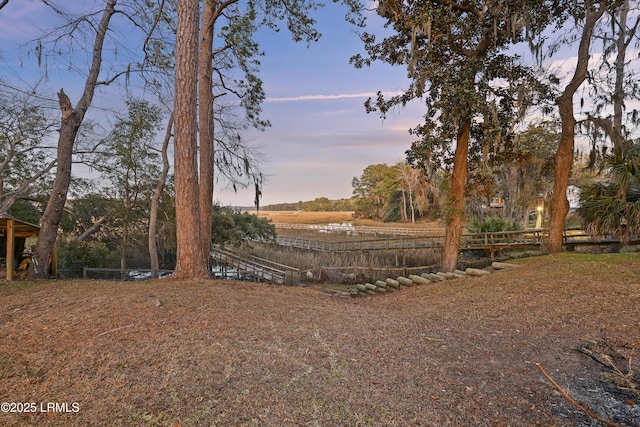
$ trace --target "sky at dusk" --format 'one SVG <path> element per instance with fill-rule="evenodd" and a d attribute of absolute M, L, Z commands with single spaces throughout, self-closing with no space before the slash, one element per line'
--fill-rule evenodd
<path fill-rule="evenodd" d="M 278 33 L 265 29 L 259 31 L 257 40 L 264 54 L 259 73 L 267 98 L 262 107 L 262 117 L 272 124 L 263 132 L 252 131 L 245 134 L 247 144 L 258 148 L 264 157 L 260 167 L 266 177 L 262 190 L 261 205 L 312 200 L 318 197 L 347 198 L 352 196 L 352 179 L 360 175 L 367 166 L 380 163 L 393 164 L 403 161 L 413 139 L 408 130 L 421 122 L 425 107 L 418 101 L 390 113 L 384 121 L 375 113 L 367 114 L 364 108 L 365 100 L 380 91 L 388 95 L 403 91 L 408 85 L 405 68 L 376 63 L 369 68 L 357 69 L 348 63 L 353 54 L 364 53 L 363 44 L 356 33 L 363 30 L 345 22 L 345 8 L 329 1 L 326 6 L 312 14 L 322 35 L 319 41 L 308 46 L 304 43 L 295 43 L 285 28 Z M 40 0 L 12 0 L 0 12 L 0 75 L 5 82 L 24 88 L 35 86 L 46 68 L 46 76 L 36 87 L 37 96 L 49 103 L 52 114 L 60 116 L 56 94 L 62 87 L 75 105 L 81 95 L 89 61 L 81 51 L 59 56 L 54 60 L 42 60 L 46 67 L 38 65 L 32 46 L 24 44 L 54 25 L 50 13 Z M 126 95 L 122 85 L 98 88 L 88 117 L 101 122 L 106 130 L 114 121 L 114 113 L 122 112 Z M 223 181 L 216 185 L 214 197 L 224 205 L 252 206 L 254 201 L 253 185 L 236 193 Z M 557 69 L 560 78 L 571 76 L 576 57 L 569 51 L 545 65 L 550 69 Z M 366 30 L 381 37 L 388 32 L 382 21 L 373 11 L 368 11 Z M 103 69 L 111 73 L 123 68 L 122 57 L 109 52 L 105 56 Z M 99 10 L 104 0 L 78 0 L 64 5 L 83 11 L 87 8 Z M 127 42 L 131 39 L 129 21 L 122 21 L 111 35 Z M 78 166 L 73 172 L 83 177 L 96 177 L 88 170 Z M 139 51 L 142 46 L 130 45 L 130 50 Z M 519 54 L 528 55 L 524 46 Z M 78 67 L 81 73 L 74 72 L 71 67 Z M 164 134 L 162 130 L 158 136 L 159 142 Z"/>
<path fill-rule="evenodd" d="M 262 132 L 253 131 L 246 134 L 248 144 L 259 148 L 263 155 L 262 170 L 266 177 L 263 187 L 262 205 L 311 200 L 317 197 L 348 198 L 352 195 L 351 181 L 369 165 L 379 163 L 393 164 L 402 160 L 413 139 L 407 131 L 421 121 L 421 105 L 415 104 L 394 112 L 383 121 L 377 114 L 366 114 L 363 103 L 378 91 L 388 94 L 403 90 L 407 85 L 406 70 L 381 64 L 358 70 L 348 63 L 351 56 L 365 50 L 356 32 L 361 30 L 344 21 L 346 8 L 330 3 L 313 14 L 322 37 L 310 46 L 292 41 L 289 33 L 284 29 L 278 33 L 265 29 L 259 32 L 258 41 L 266 56 L 260 58 L 260 74 L 267 98 L 263 106 L 263 117 L 273 125 Z M 0 13 L 0 73 L 6 81 L 19 83 L 23 87 L 34 84 L 40 74 L 33 51 L 22 44 L 38 35 L 51 22 L 46 10 L 38 0 L 10 1 Z M 75 105 L 81 93 L 83 78 L 68 70 L 59 59 L 55 66 L 48 68 L 46 79 L 37 87 L 55 108 L 55 94 L 62 86 Z M 253 186 L 246 190 L 239 189 L 237 194 L 222 182 L 217 185 L 214 197 L 225 205 L 252 206 L 254 198 Z M 99 116 L 101 110 L 114 111 L 113 103 L 123 103 L 122 91 L 102 88 L 97 92 L 92 113 Z M 368 13 L 368 32 L 384 31 L 381 20 L 373 13 Z M 99 1 L 84 2 L 95 8 L 103 3 Z M 78 167 L 77 173 L 84 176 L 92 176 Z"/>
<path fill-rule="evenodd" d="M 264 132 L 251 134 L 251 142 L 260 146 L 266 158 L 263 169 L 267 177 L 263 190 L 262 205 L 310 200 L 320 196 L 334 199 L 352 197 L 352 178 L 360 175 L 366 166 L 378 163 L 392 164 L 404 159 L 404 153 L 410 146 L 412 139 L 407 130 L 420 122 L 422 114 L 419 103 L 395 112 L 384 121 L 376 114 L 366 114 L 363 103 L 378 91 L 393 93 L 407 88 L 406 70 L 381 64 L 359 70 L 349 64 L 350 56 L 363 51 L 363 45 L 356 32 L 361 30 L 343 21 L 345 9 L 330 2 L 326 7 L 314 13 L 322 36 L 319 41 L 308 46 L 304 43 L 294 43 L 287 32 L 261 31 L 259 41 L 266 55 L 261 60 L 261 73 L 267 98 L 263 106 L 264 117 L 273 125 Z M 236 193 L 219 188 L 215 196 L 225 204 L 248 206 L 254 202 L 253 188 Z M 381 20 L 375 14 L 369 13 L 367 31 L 384 31 Z"/>
<path fill-rule="evenodd" d="M 340 21 L 343 13 L 339 7 L 332 5 L 318 15 L 319 27 L 324 36 L 319 41 L 307 48 L 305 44 L 295 44 L 284 34 L 263 33 L 263 45 L 266 53 L 261 75 L 264 80 L 268 100 L 264 105 L 265 116 L 273 125 L 263 133 L 255 135 L 254 141 L 262 146 L 268 160 L 264 168 L 268 178 L 263 190 L 263 204 L 309 200 L 316 197 L 347 198 L 352 196 L 351 178 L 360 175 L 366 166 L 378 163 L 392 164 L 402 160 L 413 139 L 408 133 L 408 129 L 418 124 L 421 118 L 421 107 L 417 104 L 395 112 L 384 121 L 376 113 L 366 114 L 363 104 L 369 96 L 374 96 L 377 90 L 390 94 L 406 88 L 405 70 L 380 64 L 371 68 L 357 69 L 348 63 L 353 54 L 363 51 L 362 44 L 353 27 Z M 221 200 L 232 199 L 230 194 L 220 193 Z M 244 193 L 239 193 L 237 200 L 246 200 Z M 249 191 L 250 201 L 254 200 L 253 193 Z"/>

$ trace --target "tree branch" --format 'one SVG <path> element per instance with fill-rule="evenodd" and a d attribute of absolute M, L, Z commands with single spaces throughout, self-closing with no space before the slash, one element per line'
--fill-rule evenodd
<path fill-rule="evenodd" d="M 614 423 L 603 418 L 599 416 L 589 409 L 584 407 L 577 402 L 561 387 L 549 376 L 539 363 L 536 363 L 536 365 L 544 376 L 545 376 L 567 401 L 577 408 L 585 413 L 589 416 L 597 420 L 605 425 L 609 427 L 622 427 L 621 425 Z"/>
<path fill-rule="evenodd" d="M 150 39 L 152 34 L 160 20 L 163 12 L 165 0 L 161 0 L 161 3 L 157 14 L 151 28 L 148 33 L 146 38 L 143 44 L 143 50 L 147 55 L 148 53 L 148 43 Z"/>
<path fill-rule="evenodd" d="M 450 7 L 453 9 L 469 13 L 475 16 L 480 20 L 484 14 L 476 9 L 461 5 L 452 0 L 437 0 L 433 2 L 435 3 Z"/>
<path fill-rule="evenodd" d="M 103 217 L 98 220 L 98 221 L 94 223 L 78 237 L 78 241 L 83 241 L 93 233 L 98 230 L 107 219 Z"/>

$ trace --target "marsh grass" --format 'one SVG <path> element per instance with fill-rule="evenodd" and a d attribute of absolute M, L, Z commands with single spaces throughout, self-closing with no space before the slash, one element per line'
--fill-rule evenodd
<path fill-rule="evenodd" d="M 300 269 L 303 273 L 303 279 L 308 281 L 329 282 L 361 283 L 366 281 L 409 274 L 408 272 L 424 272 L 437 270 L 440 256 L 437 250 L 375 251 L 322 252 L 281 246 L 274 244 L 253 242 L 243 248 L 246 253 Z M 306 276 L 306 272 L 311 272 L 310 278 Z"/>

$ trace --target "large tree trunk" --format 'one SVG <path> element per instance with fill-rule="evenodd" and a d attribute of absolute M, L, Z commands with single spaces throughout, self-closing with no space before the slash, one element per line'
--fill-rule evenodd
<path fill-rule="evenodd" d="M 207 277 L 207 264 L 201 242 L 201 224 L 199 214 L 198 158 L 197 145 L 197 88 L 198 54 L 199 0 L 178 0 L 178 21 L 176 51 L 175 106 L 175 135 L 174 164 L 175 170 L 177 258 L 174 278 L 199 278 Z"/>
<path fill-rule="evenodd" d="M 28 274 L 29 278 L 48 278 L 49 274 L 48 268 L 50 257 L 53 251 L 61 218 L 66 201 L 71 175 L 72 156 L 76 135 L 87 111 L 91 104 L 101 67 L 102 57 L 102 50 L 111 18 L 116 12 L 115 7 L 117 0 L 108 0 L 97 28 L 93 50 L 91 66 L 85 84 L 83 93 L 75 109 L 74 109 L 68 96 L 61 90 L 58 95 L 62 116 L 57 155 L 57 171 L 52 192 L 41 221 L 41 228 L 34 252 L 38 267 L 36 272 L 34 263 L 31 263 Z"/>
<path fill-rule="evenodd" d="M 30 279 L 41 278 L 49 278 L 49 262 L 57 236 L 58 228 L 66 201 L 71 178 L 73 146 L 80 124 L 67 95 L 61 90 L 58 94 L 60 106 L 62 113 L 62 125 L 60 131 L 57 153 L 57 170 L 52 192 L 40 222 L 41 227 L 34 251 L 35 263 L 31 263 L 28 274 Z"/>
<path fill-rule="evenodd" d="M 159 278 L 159 262 L 157 240 L 157 228 L 158 206 L 164 190 L 169 170 L 169 164 L 167 152 L 170 139 L 173 127 L 173 114 L 171 114 L 168 122 L 161 152 L 163 163 L 163 167 L 161 175 L 157 183 L 156 188 L 152 196 L 150 206 L 149 228 L 148 245 L 149 248 L 151 273 L 153 278 Z"/>
<path fill-rule="evenodd" d="M 446 217 L 447 223 L 445 234 L 445 240 L 441 260 L 441 267 L 444 272 L 452 272 L 457 268 L 460 240 L 462 233 L 462 221 L 465 186 L 467 174 L 468 158 L 468 147 L 471 124 L 471 118 L 463 118 L 461 122 L 457 137 L 457 143 L 455 152 L 450 191 L 449 212 Z"/>
<path fill-rule="evenodd" d="M 204 5 L 200 37 L 199 56 L 198 86 L 200 106 L 199 113 L 200 161 L 200 186 L 199 190 L 201 230 L 201 243 L 208 265 L 211 240 L 211 226 L 213 199 L 214 175 L 214 127 L 213 108 L 214 100 L 212 90 L 212 58 L 214 13 L 213 9 L 215 2 L 211 3 L 206 1 Z M 207 268 L 208 273 L 212 270 Z"/>
<path fill-rule="evenodd" d="M 562 94 L 557 100 L 562 124 L 561 138 L 555 155 L 553 192 L 550 205 L 550 214 L 549 235 L 547 245 L 547 250 L 552 253 L 563 251 L 563 236 L 565 219 L 569 209 L 569 203 L 566 196 L 566 191 L 573 162 L 573 158 L 575 134 L 575 120 L 573 108 L 573 96 L 585 79 L 588 67 L 590 45 L 592 33 L 597 22 L 604 13 L 605 8 L 601 7 L 596 11 L 587 11 L 587 13 L 578 51 L 578 59 L 574 75 Z"/>

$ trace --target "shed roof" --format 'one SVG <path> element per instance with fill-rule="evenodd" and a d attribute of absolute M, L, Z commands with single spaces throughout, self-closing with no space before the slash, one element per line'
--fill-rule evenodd
<path fill-rule="evenodd" d="M 14 218 L 8 215 L 0 215 L 0 236 L 6 236 L 7 224 L 9 221 L 13 221 L 14 229 L 14 237 L 26 237 L 37 236 L 39 232 L 40 228 L 39 226 Z"/>

